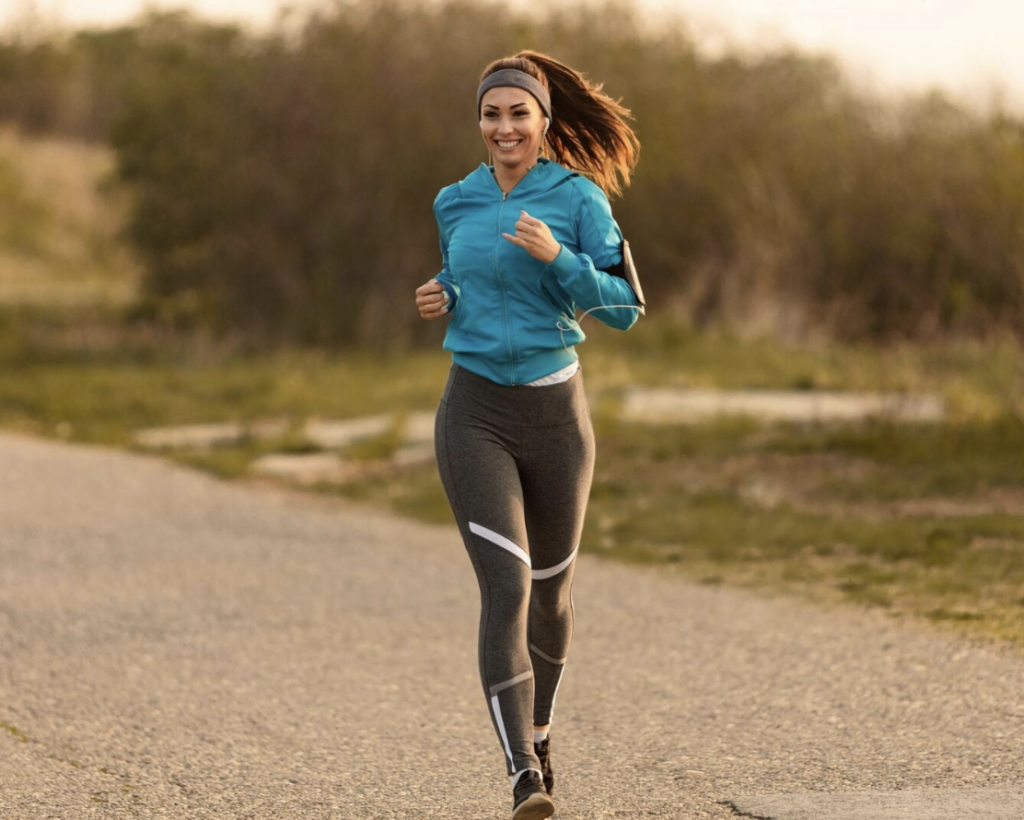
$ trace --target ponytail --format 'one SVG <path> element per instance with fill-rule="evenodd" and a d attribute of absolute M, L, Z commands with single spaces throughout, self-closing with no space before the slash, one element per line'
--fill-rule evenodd
<path fill-rule="evenodd" d="M 564 166 L 588 176 L 609 195 L 619 195 L 630 182 L 631 172 L 638 162 L 640 146 L 639 140 L 625 120 L 631 117 L 629 110 L 603 92 L 601 85 L 593 85 L 580 73 L 549 56 L 534 51 L 522 51 L 513 56 L 493 62 L 482 72 L 481 81 L 496 71 L 510 68 L 525 72 L 540 81 L 550 92 L 552 119 L 545 138 L 545 154 Z"/>

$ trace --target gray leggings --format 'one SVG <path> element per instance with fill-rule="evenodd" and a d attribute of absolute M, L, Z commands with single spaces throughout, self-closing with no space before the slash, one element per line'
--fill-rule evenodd
<path fill-rule="evenodd" d="M 480 674 L 494 726 L 504 750 L 510 775 L 527 768 L 540 769 L 533 745 L 532 726 L 551 723 L 557 691 L 567 658 L 573 630 L 572 579 L 594 467 L 594 436 L 580 372 L 559 385 L 505 387 L 453 364 L 436 417 L 436 450 L 440 476 L 479 581 L 481 600 L 479 639 Z"/>

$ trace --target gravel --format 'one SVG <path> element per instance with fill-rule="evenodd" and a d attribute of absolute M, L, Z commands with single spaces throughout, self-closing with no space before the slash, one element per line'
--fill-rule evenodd
<path fill-rule="evenodd" d="M 491 730 L 475 667 L 477 587 L 454 527 L 428 527 L 324 498 L 228 483 L 148 457 L 0 434 L 0 818 L 120 818 L 506 818 L 510 804 L 500 747 Z M 576 576 L 576 643 L 559 699 L 553 742 L 559 818 L 731 818 L 737 796 L 881 793 L 944 789 L 957 793 L 1015 789 L 1024 779 L 1024 656 L 1006 647 L 980 645 L 876 612 L 819 609 L 804 603 L 689 583 L 670 570 L 623 566 L 584 556 Z"/>

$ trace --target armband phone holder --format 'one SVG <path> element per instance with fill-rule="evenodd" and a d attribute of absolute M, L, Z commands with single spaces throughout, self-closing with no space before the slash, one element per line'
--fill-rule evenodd
<path fill-rule="evenodd" d="M 644 315 L 646 304 L 639 278 L 633 260 L 628 241 L 624 239 L 622 243 L 622 264 L 609 271 L 611 273 L 625 280 L 630 286 L 638 302 L 640 315 Z"/>

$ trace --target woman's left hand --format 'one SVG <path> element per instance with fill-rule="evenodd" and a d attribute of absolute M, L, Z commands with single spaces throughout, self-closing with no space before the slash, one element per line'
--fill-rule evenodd
<path fill-rule="evenodd" d="M 516 224 L 516 231 L 515 235 L 503 233 L 504 238 L 524 249 L 532 256 L 548 265 L 556 259 L 561 250 L 561 246 L 553 236 L 548 226 L 542 221 L 531 216 L 524 210 Z"/>

